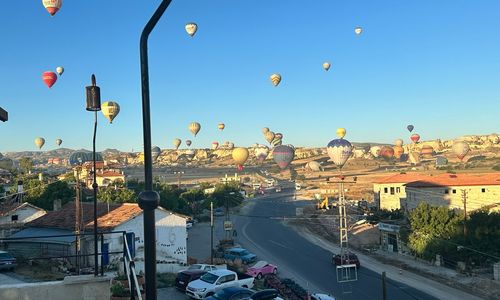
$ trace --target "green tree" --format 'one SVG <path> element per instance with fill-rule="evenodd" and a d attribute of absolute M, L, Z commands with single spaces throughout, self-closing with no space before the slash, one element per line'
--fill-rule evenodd
<path fill-rule="evenodd" d="M 210 197 L 211 201 L 213 201 L 215 207 L 219 207 L 228 205 L 230 207 L 234 207 L 239 205 L 243 202 L 243 197 L 240 192 L 240 188 L 238 183 L 231 183 L 227 184 L 218 184 L 215 189 L 214 193 Z"/>
<path fill-rule="evenodd" d="M 20 167 L 23 173 L 27 174 L 32 170 L 33 166 L 33 161 L 31 158 L 27 157 L 22 157 L 19 162 Z"/>
<path fill-rule="evenodd" d="M 113 203 L 137 203 L 137 197 L 134 191 L 124 188 L 120 188 L 114 189 L 116 188 L 109 186 L 111 187 L 103 187 L 99 188 L 98 193 L 98 200 L 102 202 Z"/>

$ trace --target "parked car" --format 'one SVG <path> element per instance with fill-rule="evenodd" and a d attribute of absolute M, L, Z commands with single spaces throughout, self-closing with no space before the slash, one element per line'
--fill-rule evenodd
<path fill-rule="evenodd" d="M 187 269 L 189 270 L 185 270 L 178 273 L 175 282 L 175 287 L 180 291 L 185 292 L 187 286 L 190 282 L 198 279 L 207 272 L 207 270 L 199 269 Z"/>
<path fill-rule="evenodd" d="M 335 298 L 329 295 L 325 294 L 313 293 L 315 294 L 311 294 L 310 297 L 311 300 L 335 300 Z"/>
<path fill-rule="evenodd" d="M 202 299 L 213 295 L 223 289 L 230 287 L 235 287 L 252 288 L 254 284 L 254 278 L 245 274 L 238 274 L 235 272 L 225 269 L 220 269 L 208 272 L 202 276 L 200 278 L 189 283 L 186 289 L 186 295 L 195 299 Z"/>
<path fill-rule="evenodd" d="M 236 287 L 228 287 L 230 288 L 226 288 L 219 291 L 213 295 L 206 298 L 204 299 L 209 300 L 231 300 L 250 299 L 250 298 L 255 292 L 251 290 L 246 288 Z"/>
<path fill-rule="evenodd" d="M 254 277 L 258 279 L 261 279 L 264 275 L 269 274 L 277 274 L 277 266 L 276 266 L 265 261 L 259 261 L 249 268 L 247 270 L 246 274 L 247 274 Z"/>
<path fill-rule="evenodd" d="M 344 259 L 343 264 L 355 264 L 357 268 L 360 268 L 360 262 L 356 254 L 355 254 L 351 252 L 347 252 Z M 334 254 L 332 258 L 332 263 L 335 265 L 341 265 L 341 255 L 339 254 Z"/>
<path fill-rule="evenodd" d="M 208 264 L 192 264 L 185 270 L 203 270 L 208 272 L 209 271 L 220 269 L 217 266 Z"/>
<path fill-rule="evenodd" d="M 275 191 L 277 192 L 281 192 L 282 190 L 281 186 L 276 186 Z"/>
<path fill-rule="evenodd" d="M 256 255 L 243 248 L 229 248 L 224 254 L 223 258 L 231 260 L 240 259 L 244 264 L 248 264 L 253 263 L 256 259 Z"/>
<path fill-rule="evenodd" d="M 283 300 L 283 299 L 279 297 L 279 292 L 275 289 L 266 289 L 254 293 L 249 299 L 256 300 Z"/>
<path fill-rule="evenodd" d="M 5 251 L 0 251 L 0 270 L 13 270 L 17 265 L 16 258 L 9 253 Z"/>

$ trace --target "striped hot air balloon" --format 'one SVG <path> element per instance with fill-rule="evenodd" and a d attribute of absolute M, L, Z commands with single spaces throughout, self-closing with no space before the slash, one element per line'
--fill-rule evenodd
<path fill-rule="evenodd" d="M 294 159 L 295 152 L 294 148 L 291 147 L 287 145 L 280 145 L 276 147 L 275 147 L 272 153 L 274 161 L 275 161 L 282 170 L 286 169 Z"/>
<path fill-rule="evenodd" d="M 190 123 L 188 127 L 190 132 L 196 137 L 196 136 L 200 130 L 201 129 L 201 125 L 197 122 L 194 122 Z"/>
<path fill-rule="evenodd" d="M 272 81 L 273 86 L 278 86 L 280 84 L 281 80 L 281 75 L 276 73 L 274 75 L 273 73 L 270 77 L 271 83 Z"/>
<path fill-rule="evenodd" d="M 433 147 L 429 145 L 424 145 L 421 149 L 420 153 L 423 158 L 432 158 L 434 151 Z"/>
<path fill-rule="evenodd" d="M 329 142 L 327 146 L 327 152 L 332 162 L 340 168 L 342 168 L 345 164 L 352 154 L 353 148 L 352 144 L 348 140 L 342 139 L 335 139 Z"/>

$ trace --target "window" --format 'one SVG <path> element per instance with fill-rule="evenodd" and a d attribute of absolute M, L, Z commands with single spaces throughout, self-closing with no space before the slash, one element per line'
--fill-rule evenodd
<path fill-rule="evenodd" d="M 444 191 L 445 194 L 449 194 L 449 190 L 447 189 L 445 190 Z"/>
<path fill-rule="evenodd" d="M 388 193 L 388 188 L 386 186 L 384 189 L 384 193 Z"/>
<path fill-rule="evenodd" d="M 11 221 L 14 222 L 14 221 L 18 221 L 18 215 L 12 215 L 11 217 Z"/>
<path fill-rule="evenodd" d="M 481 190 L 482 193 L 485 193 L 486 191 L 485 187 L 484 189 L 483 187 Z"/>
<path fill-rule="evenodd" d="M 399 193 L 397 194 L 401 193 L 400 187 L 396 187 L 396 193 Z"/>
<path fill-rule="evenodd" d="M 454 194 L 456 194 L 456 189 L 453 189 L 452 192 Z"/>
<path fill-rule="evenodd" d="M 395 188 L 394 187 L 390 187 L 390 194 L 393 195 L 395 194 Z"/>

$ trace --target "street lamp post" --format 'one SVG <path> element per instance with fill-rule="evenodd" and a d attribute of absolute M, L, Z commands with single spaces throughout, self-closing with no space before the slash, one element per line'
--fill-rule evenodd
<path fill-rule="evenodd" d="M 94 122 L 93 145 L 93 181 L 92 188 L 93 186 L 94 205 L 93 210 L 94 224 L 93 228 L 94 238 L 94 276 L 98 276 L 98 251 L 97 228 L 97 193 L 98 185 L 96 181 L 96 142 L 97 120 L 97 111 L 101 110 L 100 92 L 100 88 L 96 84 L 95 74 L 92 74 L 91 79 L 91 86 L 86 86 L 86 102 L 87 106 L 85 110 L 94 112 Z"/>
<path fill-rule="evenodd" d="M 154 213 L 159 204 L 160 197 L 158 193 L 153 191 L 152 172 L 151 137 L 150 106 L 149 80 L 148 59 L 148 37 L 171 2 L 171 0 L 163 0 L 144 28 L 141 35 L 140 42 L 141 77 L 142 99 L 143 127 L 144 153 L 145 190 L 139 194 L 139 205 L 143 211 L 144 225 L 144 254 L 145 268 L 146 290 L 146 298 L 149 300 L 157 300 L 156 281 L 156 247 L 155 224 L 155 217 Z"/>

